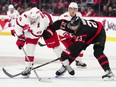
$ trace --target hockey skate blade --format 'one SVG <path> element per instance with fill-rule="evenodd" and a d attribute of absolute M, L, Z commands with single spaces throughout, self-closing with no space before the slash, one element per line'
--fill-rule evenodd
<path fill-rule="evenodd" d="M 76 66 L 78 69 L 87 69 L 87 65 L 86 67 Z"/>

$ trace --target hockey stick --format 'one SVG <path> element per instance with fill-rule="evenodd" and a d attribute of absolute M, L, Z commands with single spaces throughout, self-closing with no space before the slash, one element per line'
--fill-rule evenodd
<path fill-rule="evenodd" d="M 42 44 L 41 42 L 38 42 L 38 45 L 41 47 L 46 46 L 46 44 Z"/>
<path fill-rule="evenodd" d="M 3 71 L 8 77 L 13 78 L 22 74 L 23 72 L 18 73 L 13 75 L 8 72 L 7 71 L 5 68 L 2 68 Z M 34 70 L 41 67 L 51 63 L 56 61 L 60 59 L 61 58 L 56 58 L 58 59 L 55 59 L 51 61 L 47 62 L 43 64 L 32 68 L 32 70 Z"/>
<path fill-rule="evenodd" d="M 29 63 L 30 63 L 30 61 L 26 52 L 23 47 L 22 49 L 23 51 Z M 38 80 L 40 81 L 41 79 L 38 75 L 36 71 L 34 69 L 34 72 Z M 31 71 L 31 70 L 30 69 L 30 71 Z"/>
<path fill-rule="evenodd" d="M 29 63 L 31 63 L 26 52 L 22 46 L 22 49 Z M 34 72 L 38 80 L 40 81 L 41 78 L 40 78 L 35 70 L 34 71 Z M 18 35 L 16 33 L 15 34 L 18 38 Z M 22 73 L 23 75 L 23 70 Z M 30 71 L 31 71 L 31 70 L 30 69 Z"/>

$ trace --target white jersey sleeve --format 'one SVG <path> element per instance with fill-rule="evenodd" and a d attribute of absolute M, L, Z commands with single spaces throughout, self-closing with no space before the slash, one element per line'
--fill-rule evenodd
<path fill-rule="evenodd" d="M 7 11 L 7 15 L 9 18 L 10 19 L 14 19 L 18 18 L 19 14 L 20 15 L 18 11 L 16 10 L 15 9 L 13 13 L 12 13 L 9 11 Z"/>
<path fill-rule="evenodd" d="M 70 21 L 72 17 L 69 12 L 66 12 L 60 16 L 59 19 L 59 20 L 62 19 L 66 19 L 64 20 Z M 76 16 L 82 17 L 82 14 L 80 12 L 76 12 Z"/>
<path fill-rule="evenodd" d="M 82 14 L 80 12 L 76 12 L 76 16 L 78 16 L 82 18 Z"/>
<path fill-rule="evenodd" d="M 70 12 L 66 12 L 60 16 L 59 19 L 59 20 L 64 19 L 68 21 L 70 21 L 71 17 L 69 13 Z"/>
<path fill-rule="evenodd" d="M 26 12 L 25 12 L 17 18 L 15 28 L 16 33 L 18 36 L 23 34 L 23 27 L 25 24 L 29 24 L 29 22 L 27 18 Z"/>

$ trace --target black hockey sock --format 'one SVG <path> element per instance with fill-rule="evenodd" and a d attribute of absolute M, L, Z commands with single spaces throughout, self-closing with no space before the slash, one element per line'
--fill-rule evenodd
<path fill-rule="evenodd" d="M 102 55 L 98 58 L 97 59 L 98 61 L 101 66 L 104 70 L 104 71 L 109 70 L 110 70 L 110 68 L 108 58 L 104 55 Z"/>

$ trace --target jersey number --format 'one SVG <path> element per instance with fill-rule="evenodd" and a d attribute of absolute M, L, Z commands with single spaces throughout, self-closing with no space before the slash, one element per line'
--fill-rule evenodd
<path fill-rule="evenodd" d="M 97 26 L 96 22 L 90 21 L 88 21 L 86 22 L 88 26 L 92 27 L 97 28 Z"/>
<path fill-rule="evenodd" d="M 83 40 L 82 36 L 77 36 L 76 41 L 82 41 Z"/>

